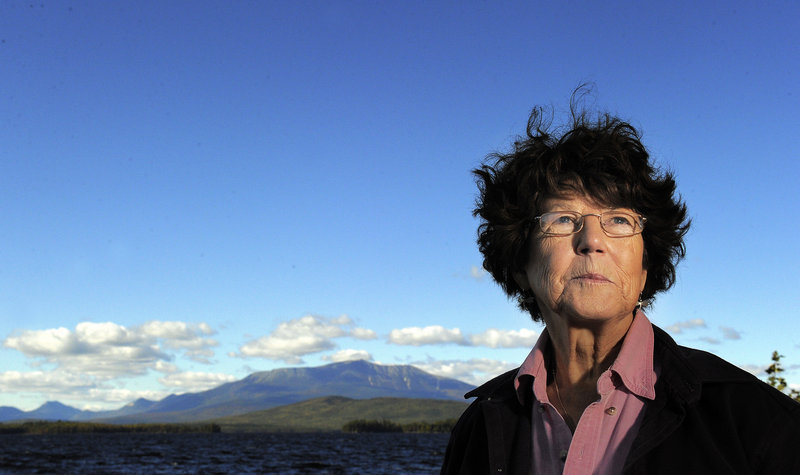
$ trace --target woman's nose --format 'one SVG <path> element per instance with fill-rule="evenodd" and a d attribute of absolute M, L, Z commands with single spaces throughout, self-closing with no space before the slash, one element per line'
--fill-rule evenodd
<path fill-rule="evenodd" d="M 576 249 L 578 253 L 584 254 L 594 252 L 605 252 L 606 235 L 602 228 L 599 215 L 590 214 L 584 216 L 582 229 L 576 235 Z"/>

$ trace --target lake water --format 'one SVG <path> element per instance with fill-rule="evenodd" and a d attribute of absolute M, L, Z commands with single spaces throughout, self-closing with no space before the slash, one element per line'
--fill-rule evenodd
<path fill-rule="evenodd" d="M 187 434 L 114 434 L 0 435 L 0 473 L 117 474 L 240 474 L 267 473 L 292 474 L 429 474 L 438 473 L 448 440 L 448 434 L 367 433 L 271 434 L 227 433 Z"/>

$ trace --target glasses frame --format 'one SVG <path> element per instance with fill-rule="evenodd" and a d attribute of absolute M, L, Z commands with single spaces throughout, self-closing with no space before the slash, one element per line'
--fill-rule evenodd
<path fill-rule="evenodd" d="M 585 217 L 590 216 L 594 216 L 598 218 L 601 228 L 606 235 L 610 237 L 627 237 L 634 236 L 643 232 L 647 218 L 639 213 L 623 211 L 611 210 L 605 211 L 601 213 L 593 213 L 581 214 L 576 211 L 566 210 L 561 211 L 553 211 L 534 217 L 532 220 L 538 222 L 538 229 L 546 236 L 567 236 L 575 234 L 581 231 L 584 226 Z M 639 226 L 639 230 L 631 234 L 611 234 L 606 229 L 602 217 L 608 213 L 617 213 L 627 215 L 638 220 Z M 575 229 L 571 232 L 567 233 L 555 233 L 546 231 L 542 226 L 541 218 L 547 214 L 554 214 L 565 213 L 575 214 L 578 218 Z"/>

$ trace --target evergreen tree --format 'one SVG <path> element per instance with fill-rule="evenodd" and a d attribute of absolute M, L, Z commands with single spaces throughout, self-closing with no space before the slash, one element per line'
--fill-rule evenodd
<path fill-rule="evenodd" d="M 780 374 L 785 371 L 781 365 L 780 361 L 783 356 L 776 351 L 773 351 L 772 358 L 773 363 L 765 370 L 768 375 L 767 382 L 772 386 L 783 392 L 785 392 L 788 385 L 785 379 Z M 796 401 L 800 402 L 800 391 L 791 388 L 787 394 Z"/>

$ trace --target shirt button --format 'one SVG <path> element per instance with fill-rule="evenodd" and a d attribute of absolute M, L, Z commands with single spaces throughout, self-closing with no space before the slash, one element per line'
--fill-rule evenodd
<path fill-rule="evenodd" d="M 617 410 L 616 408 L 612 406 L 606 409 L 605 412 L 608 415 L 612 415 L 616 414 Z"/>
<path fill-rule="evenodd" d="M 544 413 L 546 409 L 545 405 L 543 404 L 542 404 L 538 406 L 538 408 L 540 413 Z"/>
<path fill-rule="evenodd" d="M 560 458 L 562 462 L 565 462 L 567 458 L 568 452 L 567 450 L 561 450 L 560 454 Z"/>

